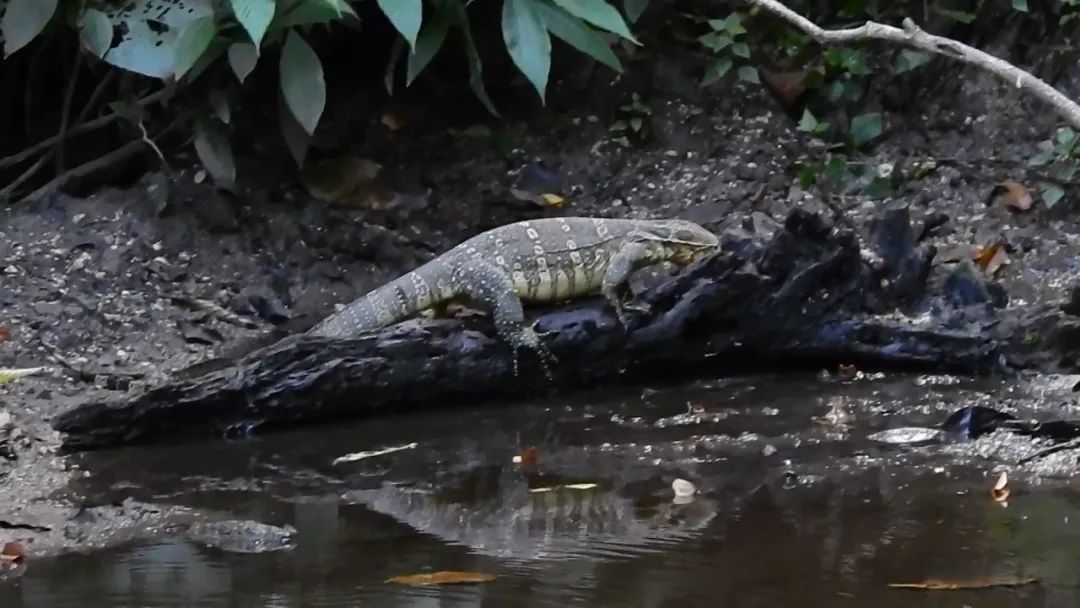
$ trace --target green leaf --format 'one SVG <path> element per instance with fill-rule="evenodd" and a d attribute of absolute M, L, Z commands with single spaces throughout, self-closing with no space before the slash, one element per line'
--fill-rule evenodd
<path fill-rule="evenodd" d="M 616 34 L 635 43 L 640 44 L 629 30 L 618 11 L 604 0 L 553 0 L 556 4 L 572 15 L 587 22 L 596 27 Z"/>
<path fill-rule="evenodd" d="M 188 30 L 189 26 L 200 19 L 213 18 L 214 13 L 209 0 L 184 0 L 184 10 L 160 11 L 159 0 L 128 0 L 125 4 L 126 10 L 109 17 L 112 29 L 122 29 L 126 33 L 121 40 L 103 56 L 103 60 L 112 65 L 146 76 L 163 79 L 174 77 L 180 60 L 181 44 L 180 36 L 187 30 L 187 53 L 191 50 L 191 36 L 200 32 Z M 204 53 L 196 56 L 197 62 L 187 69 L 190 73 L 210 54 Z M 148 18 L 153 14 L 153 22 Z"/>
<path fill-rule="evenodd" d="M 546 101 L 546 86 L 549 75 L 551 59 L 551 41 L 537 8 L 538 0 L 505 0 L 502 16 L 502 26 L 504 42 L 514 63 L 532 84 L 540 96 L 542 103 Z"/>
<path fill-rule="evenodd" d="M 174 77 L 178 80 L 192 68 L 209 46 L 216 33 L 216 27 L 213 16 L 206 16 L 195 20 L 186 25 L 181 31 L 176 41 L 175 58 L 172 72 Z"/>
<path fill-rule="evenodd" d="M 726 31 L 733 36 L 746 33 L 748 31 L 741 25 L 741 20 L 738 14 L 733 12 L 723 19 L 712 19 L 707 21 L 712 29 Z"/>
<path fill-rule="evenodd" d="M 905 49 L 900 51 L 898 58 L 894 67 L 894 72 L 898 74 L 913 70 L 929 62 L 933 56 L 929 53 L 924 51 L 918 51 L 909 49 Z"/>
<path fill-rule="evenodd" d="M 698 41 L 707 48 L 716 53 L 733 44 L 733 41 L 730 35 L 724 32 L 711 32 L 698 38 Z"/>
<path fill-rule="evenodd" d="M 196 122 L 195 129 L 194 146 L 199 159 L 218 187 L 229 190 L 235 189 L 236 167 L 231 147 L 226 132 L 217 121 L 204 117 Z"/>
<path fill-rule="evenodd" d="M 83 47 L 93 55 L 101 60 L 111 47 L 113 38 L 113 23 L 106 14 L 98 10 L 90 8 L 84 12 L 81 19 L 80 37 Z"/>
<path fill-rule="evenodd" d="M 855 146 L 859 147 L 881 135 L 883 131 L 883 115 L 880 113 L 868 113 L 854 117 L 851 122 L 850 129 L 852 140 Z"/>
<path fill-rule="evenodd" d="M 57 9 L 57 0 L 9 0 L 0 28 L 4 43 L 5 57 L 9 57 L 30 42 L 43 31 Z"/>
<path fill-rule="evenodd" d="M 1014 9 L 1024 12 L 1028 12 L 1029 9 L 1027 0 L 1012 0 L 1012 5 Z"/>
<path fill-rule="evenodd" d="M 417 36 L 421 26 L 423 11 L 422 0 L 378 0 L 379 7 L 395 28 L 409 43 L 410 47 L 416 48 Z"/>
<path fill-rule="evenodd" d="M 976 18 L 975 14 L 963 11 L 947 9 L 938 7 L 933 7 L 931 10 L 959 22 L 966 23 L 972 23 Z"/>
<path fill-rule="evenodd" d="M 1042 192 L 1042 198 L 1047 208 L 1051 208 L 1057 204 L 1063 197 L 1065 193 L 1064 189 L 1056 185 L 1049 185 Z"/>
<path fill-rule="evenodd" d="M 643 119 L 639 117 L 634 117 L 629 120 L 630 126 L 633 131 L 638 132 L 640 131 L 643 125 Z"/>
<path fill-rule="evenodd" d="M 290 109 L 283 95 L 279 91 L 278 100 L 278 117 L 280 130 L 291 156 L 298 167 L 303 167 L 310 144 L 310 136 L 299 123 Z"/>
<path fill-rule="evenodd" d="M 483 80 L 482 61 L 474 40 L 465 7 L 460 0 L 443 0 L 453 8 L 455 24 L 461 29 L 465 39 L 465 44 L 470 74 L 470 85 L 476 96 L 490 113 L 495 116 L 499 116 L 498 112 L 487 93 Z"/>
<path fill-rule="evenodd" d="M 1067 156 L 1071 154 L 1077 144 L 1078 138 L 1077 133 L 1068 127 L 1062 127 L 1055 133 L 1055 140 L 1059 147 L 1059 150 L 1063 156 Z"/>
<path fill-rule="evenodd" d="M 806 132 L 814 132 L 818 125 L 818 121 L 810 111 L 809 109 L 804 109 L 804 112 L 798 125 L 798 130 Z"/>
<path fill-rule="evenodd" d="M 326 87 L 323 69 L 319 58 L 304 39 L 294 30 L 290 30 L 283 47 L 279 66 L 281 90 L 288 107 L 308 135 L 313 134 L 324 109 L 326 100 Z"/>
<path fill-rule="evenodd" d="M 623 4 L 624 10 L 630 23 L 636 23 L 641 15 L 648 6 L 649 0 L 623 0 Z"/>
<path fill-rule="evenodd" d="M 738 68 L 737 74 L 740 79 L 747 82 L 760 84 L 760 78 L 757 69 L 751 66 L 743 66 Z"/>
<path fill-rule="evenodd" d="M 228 40 L 222 37 L 215 37 L 204 52 L 198 57 L 196 61 L 183 77 L 186 82 L 190 83 L 197 79 L 209 66 L 213 64 L 223 55 L 225 55 L 230 44 Z"/>
<path fill-rule="evenodd" d="M 408 63 L 406 79 L 406 86 L 410 85 L 419 74 L 429 63 L 441 47 L 454 19 L 453 8 L 449 2 L 441 2 L 431 20 L 423 28 L 417 37 L 412 53 L 408 55 Z"/>
<path fill-rule="evenodd" d="M 748 58 L 750 57 L 750 51 L 749 47 L 746 43 L 742 42 L 735 42 L 732 46 L 732 52 L 739 57 Z"/>
<path fill-rule="evenodd" d="M 237 19 L 249 35 L 257 50 L 275 14 L 275 0 L 230 0 L 232 9 Z"/>
<path fill-rule="evenodd" d="M 610 67 L 617 72 L 622 72 L 622 67 L 617 57 L 603 38 L 596 32 L 560 8 L 544 4 L 536 4 L 537 8 L 548 31 L 573 47 Z"/>
<path fill-rule="evenodd" d="M 277 12 L 269 27 L 271 31 L 283 30 L 290 27 L 306 25 L 323 24 L 340 19 L 341 12 L 339 8 L 320 0 L 316 1 L 310 0 L 300 0 L 290 6 Z"/>
<path fill-rule="evenodd" d="M 258 51 L 252 43 L 248 42 L 238 42 L 230 45 L 228 52 L 228 60 L 231 67 L 239 82 L 243 83 L 247 77 L 253 70 L 256 65 L 258 58 Z"/>
<path fill-rule="evenodd" d="M 708 86 L 716 82 L 728 73 L 733 66 L 733 60 L 729 57 L 724 57 L 719 59 L 707 68 L 700 86 Z"/>

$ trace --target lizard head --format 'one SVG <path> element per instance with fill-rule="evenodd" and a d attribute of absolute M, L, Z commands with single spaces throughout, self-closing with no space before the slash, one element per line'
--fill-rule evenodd
<path fill-rule="evenodd" d="M 657 236 L 663 241 L 670 260 L 681 265 L 689 264 L 716 250 L 720 245 L 719 239 L 716 235 L 697 224 L 686 220 L 671 219 L 665 221 L 657 232 Z"/>

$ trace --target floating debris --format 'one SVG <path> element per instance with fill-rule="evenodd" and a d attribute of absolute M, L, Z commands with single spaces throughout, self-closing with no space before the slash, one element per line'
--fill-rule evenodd
<path fill-rule="evenodd" d="M 440 571 L 432 573 L 405 575 L 388 578 L 385 582 L 415 586 L 424 586 L 450 584 L 472 584 L 492 581 L 496 578 L 493 574 L 477 572 L 461 571 Z"/>
<path fill-rule="evenodd" d="M 912 444 L 923 443 L 938 440 L 944 435 L 944 432 L 938 429 L 919 427 L 898 427 L 871 434 L 867 437 L 874 441 L 891 444 Z"/>
<path fill-rule="evenodd" d="M 336 465 L 341 463 L 352 462 L 383 455 L 405 450 L 417 448 L 419 443 L 413 442 L 411 443 L 374 451 L 366 451 L 347 454 L 334 460 L 332 464 Z"/>

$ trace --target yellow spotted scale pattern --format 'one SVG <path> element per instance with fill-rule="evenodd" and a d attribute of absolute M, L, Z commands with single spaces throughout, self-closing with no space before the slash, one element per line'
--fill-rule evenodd
<path fill-rule="evenodd" d="M 349 338 L 399 322 L 427 309 L 437 309 L 452 301 L 463 301 L 492 315 L 498 335 L 516 349 L 523 347 L 533 350 L 545 360 L 554 360 L 532 328 L 525 324 L 522 303 L 550 303 L 600 293 L 612 304 L 621 322 L 626 323 L 624 301 L 631 274 L 642 267 L 667 261 L 684 266 L 719 247 L 718 237 L 695 223 L 676 219 L 642 220 L 577 217 L 562 217 L 522 221 L 497 227 L 466 240 L 430 262 L 366 294 L 309 330 L 309 334 L 335 338 Z"/>

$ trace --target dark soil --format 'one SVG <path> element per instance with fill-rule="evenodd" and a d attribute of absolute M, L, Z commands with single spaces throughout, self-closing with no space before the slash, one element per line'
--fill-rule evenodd
<path fill-rule="evenodd" d="M 334 207 L 313 199 L 295 179 L 287 158 L 256 144 L 240 163 L 242 190 L 236 197 L 222 194 L 203 181 L 191 155 L 170 158 L 176 174 L 149 173 L 134 185 L 103 189 L 85 199 L 56 194 L 34 205 L 8 209 L 0 219 L 1 325 L 0 368 L 47 367 L 44 372 L 0 386 L 0 411 L 10 414 L 13 423 L 0 428 L 0 443 L 8 457 L 0 462 L 2 540 L 22 540 L 34 554 L 103 546 L 130 538 L 133 529 L 163 534 L 178 524 L 199 538 L 245 533 L 209 524 L 212 514 L 178 514 L 165 507 L 90 504 L 66 486 L 76 471 L 55 451 L 58 441 L 48 419 L 76 402 L 102 399 L 157 383 L 193 365 L 229 359 L 307 327 L 352 298 L 486 228 L 529 217 L 566 214 L 623 217 L 679 216 L 713 227 L 733 215 L 759 213 L 781 221 L 794 206 L 827 213 L 866 236 L 876 211 L 889 203 L 908 203 L 917 226 L 929 226 L 925 241 L 937 247 L 938 276 L 948 277 L 961 249 L 1005 239 L 1010 262 L 991 278 L 1008 298 L 1003 317 L 1019 319 L 1015 339 L 1030 346 L 1027 358 L 1013 362 L 1048 370 L 1064 362 L 1070 344 L 1051 342 L 1070 326 L 1060 309 L 1077 274 L 1080 233 L 1073 218 L 1075 189 L 1055 208 L 1016 213 L 987 199 L 996 181 L 1026 178 L 1024 163 L 1038 141 L 1052 137 L 1057 118 L 1035 100 L 972 68 L 952 71 L 957 87 L 903 115 L 889 114 L 890 129 L 866 161 L 875 165 L 911 166 L 915 161 L 939 159 L 934 169 L 904 181 L 892 199 L 874 199 L 858 193 L 828 196 L 798 186 L 795 163 L 820 160 L 822 151 L 761 86 L 728 81 L 700 90 L 697 59 L 663 55 L 641 61 L 621 80 L 597 71 L 587 87 L 570 78 L 557 84 L 546 113 L 522 109 L 532 122 L 479 138 L 460 133 L 467 124 L 436 118 L 429 99 L 407 98 L 364 112 L 355 142 L 321 154 L 330 159 L 349 154 L 381 163 L 383 171 L 372 183 L 354 185 L 352 204 Z M 627 147 L 615 142 L 609 127 L 633 91 L 648 105 L 650 138 Z M 558 208 L 531 202 L 522 192 L 559 194 L 567 200 Z M 1057 86 L 1080 98 L 1080 67 Z M 405 124 L 392 131 L 382 119 L 391 112 Z M 250 535 L 270 538 L 288 531 L 251 530 Z"/>

